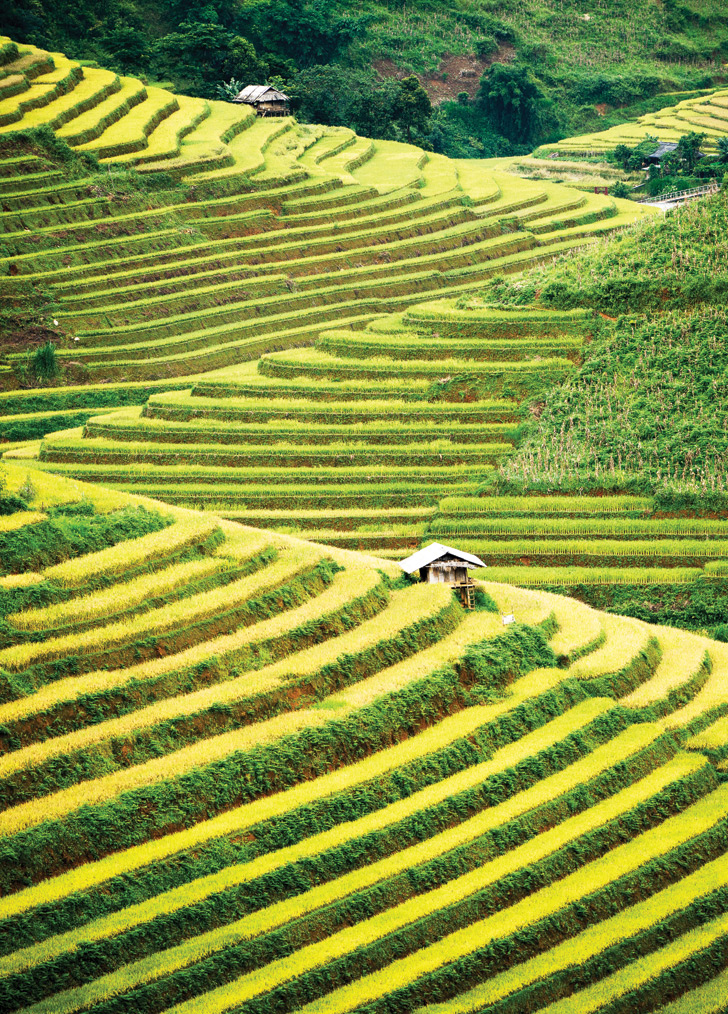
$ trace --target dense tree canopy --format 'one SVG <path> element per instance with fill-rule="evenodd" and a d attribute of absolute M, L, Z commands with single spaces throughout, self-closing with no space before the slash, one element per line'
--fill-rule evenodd
<path fill-rule="evenodd" d="M 528 142 L 534 138 L 541 124 L 547 102 L 543 89 L 530 69 L 522 65 L 493 64 L 483 75 L 478 96 L 478 104 L 494 129 L 514 142 Z"/>

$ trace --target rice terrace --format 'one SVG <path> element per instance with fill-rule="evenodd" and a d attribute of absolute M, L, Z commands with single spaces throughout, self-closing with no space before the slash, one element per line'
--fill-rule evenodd
<path fill-rule="evenodd" d="M 255 0 L 197 5 L 177 0 L 7 0 L 0 19 L 0 1013 L 42 1014 L 728 1014 L 728 2 L 712 0 Z"/>

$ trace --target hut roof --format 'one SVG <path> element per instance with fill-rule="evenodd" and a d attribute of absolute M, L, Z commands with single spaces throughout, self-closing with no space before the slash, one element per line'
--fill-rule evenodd
<path fill-rule="evenodd" d="M 655 159 L 659 160 L 667 154 L 669 154 L 677 148 L 677 143 L 673 142 L 660 142 L 655 150 L 650 155 L 646 156 L 649 159 Z"/>
<path fill-rule="evenodd" d="M 288 102 L 288 96 L 269 85 L 248 85 L 237 95 L 234 101 L 252 104 L 263 101 L 271 102 L 275 101 Z"/>
<path fill-rule="evenodd" d="M 660 142 L 654 152 L 649 155 L 645 156 L 645 161 L 649 162 L 660 163 L 665 156 L 675 151 L 678 147 L 677 142 Z M 697 154 L 699 158 L 705 158 L 705 153 L 699 150 Z"/>
<path fill-rule="evenodd" d="M 410 574 L 439 560 L 446 557 L 453 557 L 472 567 L 486 567 L 485 563 L 476 556 L 460 550 L 435 542 L 417 552 L 401 562 L 400 566 L 406 573 Z"/>

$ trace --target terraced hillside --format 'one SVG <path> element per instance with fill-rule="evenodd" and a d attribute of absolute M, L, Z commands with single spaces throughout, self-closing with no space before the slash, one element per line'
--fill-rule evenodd
<path fill-rule="evenodd" d="M 152 395 L 143 410 L 133 407 L 88 419 L 83 430 L 49 435 L 39 450 L 41 468 L 129 491 L 137 491 L 188 507 L 209 507 L 228 517 L 256 526 L 273 527 L 339 546 L 396 553 L 417 547 L 442 495 L 474 494 L 486 474 L 510 454 L 519 437 L 523 402 L 569 375 L 600 319 L 586 312 L 458 311 L 450 301 L 441 300 L 371 322 L 362 332 L 342 328 L 322 332 L 313 346 L 266 354 L 261 360 L 199 379 L 192 389 Z"/>
<path fill-rule="evenodd" d="M 704 146 L 707 151 L 715 148 L 717 140 L 728 135 L 728 89 L 719 89 L 709 93 L 688 98 L 654 113 L 646 114 L 633 122 L 621 124 L 600 132 L 563 139 L 553 145 L 547 146 L 547 150 L 566 152 L 596 154 L 612 150 L 619 144 L 634 145 L 648 137 L 658 137 L 660 141 L 677 141 L 682 136 L 692 131 L 706 135 Z"/>
<path fill-rule="evenodd" d="M 188 507 L 206 507 L 228 518 L 340 546 L 400 557 L 425 542 L 440 541 L 476 553 L 489 565 L 488 579 L 596 597 L 600 604 L 610 605 L 608 587 L 660 585 L 662 597 L 679 598 L 685 590 L 718 598 L 713 611 L 725 608 L 728 549 L 728 524 L 721 509 L 690 516 L 661 497 L 628 495 L 608 481 L 584 480 L 592 494 L 497 495 L 492 479 L 519 443 L 528 412 L 548 390 L 573 374 L 585 348 L 609 322 L 588 311 L 480 308 L 458 308 L 453 301 L 439 300 L 378 320 L 360 332 L 340 329 L 322 332 L 314 347 L 267 354 L 260 361 L 201 380 L 190 390 L 153 395 L 143 409 L 129 408 L 88 419 L 82 430 L 49 435 L 40 447 L 38 467 Z M 555 445 L 553 488 L 559 490 L 558 449 Z"/>
<path fill-rule="evenodd" d="M 405 1011 L 436 1005 L 438 1010 L 723 1011 L 728 953 L 728 789 L 719 776 L 727 756 L 728 645 L 598 612 L 569 599 L 490 583 L 482 588 L 479 608 L 466 615 L 448 587 L 409 583 L 393 564 L 12 466 L 7 467 L 3 531 L 3 644 L 0 648 L 2 843 L 0 919 L 0 992 L 3 1009 L 40 1012 Z M 108 547 L 80 543 L 81 520 L 107 534 Z M 50 528 L 67 532 L 66 560 L 57 538 L 43 537 Z M 498 612 L 514 612 L 518 623 L 504 628 Z"/>
<path fill-rule="evenodd" d="M 12 93 L 0 101 L 1 293 L 16 300 L 33 287 L 53 294 L 57 326 L 67 337 L 57 348 L 62 380 L 86 391 L 48 392 L 42 406 L 31 396 L 4 393 L 0 400 L 0 431 L 30 434 L 76 422 L 79 409 L 145 402 L 149 383 L 163 390 L 181 386 L 179 379 L 312 341 L 326 323 L 360 328 L 378 316 L 442 294 L 468 291 L 492 273 L 512 271 L 624 225 L 642 212 L 628 203 L 490 172 L 479 162 L 449 160 L 406 144 L 360 138 L 347 129 L 300 126 L 291 119 L 255 119 L 248 107 L 186 98 L 27 47 L 19 51 L 8 39 L 0 49 L 0 79 Z M 80 163 L 66 170 L 25 131 L 48 124 L 78 155 L 98 158 L 102 171 Z M 26 360 L 21 352 L 6 356 L 0 371 L 5 387 L 16 387 Z M 135 168 L 143 179 L 135 189 L 119 176 L 120 168 Z M 66 413 L 66 418 L 37 416 L 41 410 Z M 19 426 L 13 415 L 34 416 Z"/>

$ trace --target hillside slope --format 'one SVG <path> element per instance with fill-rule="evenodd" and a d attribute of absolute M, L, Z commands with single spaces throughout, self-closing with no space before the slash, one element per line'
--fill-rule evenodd
<path fill-rule="evenodd" d="M 728 198 L 725 192 L 674 211 L 647 229 L 638 226 L 591 250 L 526 273 L 516 282 L 499 278 L 480 297 L 461 300 L 461 314 L 480 314 L 495 302 L 502 312 L 560 313 L 584 306 L 601 313 L 601 326 L 583 350 L 582 363 L 558 386 L 551 386 L 532 400 L 519 447 L 482 483 L 480 498 L 446 498 L 427 531 L 444 542 L 454 538 L 498 567 L 497 578 L 566 591 L 590 603 L 647 618 L 713 631 L 728 639 L 726 590 L 724 585 L 728 507 L 725 432 L 728 392 L 726 388 L 726 216 Z"/>
<path fill-rule="evenodd" d="M 604 614 L 555 595 L 485 584 L 476 610 L 465 614 L 447 586 L 411 585 L 392 564 L 7 465 L 1 597 L 4 619 L 0 651 L 1 791 L 0 993 L 4 1009 L 40 1012 L 408 1011 L 439 1003 L 438 1010 L 651 1011 L 720 1011 L 728 962 L 728 792 L 725 783 L 728 647 L 700 637 Z M 110 531 L 120 515 L 156 519 L 105 548 L 69 543 L 65 562 L 43 531 L 80 518 Z M 34 570 L 12 557 L 35 546 Z M 505 628 L 499 614 L 508 611 L 517 622 Z"/>
<path fill-rule="evenodd" d="M 313 340 L 327 323 L 359 328 L 384 313 L 399 310 L 437 294 L 471 292 L 494 273 L 514 271 L 649 213 L 635 204 L 492 172 L 485 163 L 445 159 L 406 143 L 371 141 L 344 129 L 301 126 L 290 118 L 256 120 L 248 107 L 184 97 L 31 48 L 21 52 L 8 40 L 0 52 L 6 82 L 23 65 L 17 92 L 0 102 L 1 292 L 25 322 L 15 323 L 0 374 L 5 387 L 83 385 L 87 390 L 0 396 L 1 427 L 18 439 L 83 421 L 81 409 L 144 403 L 150 391 L 188 388 L 184 378 Z M 56 343 L 49 369 L 32 357 L 37 334 Z"/>

